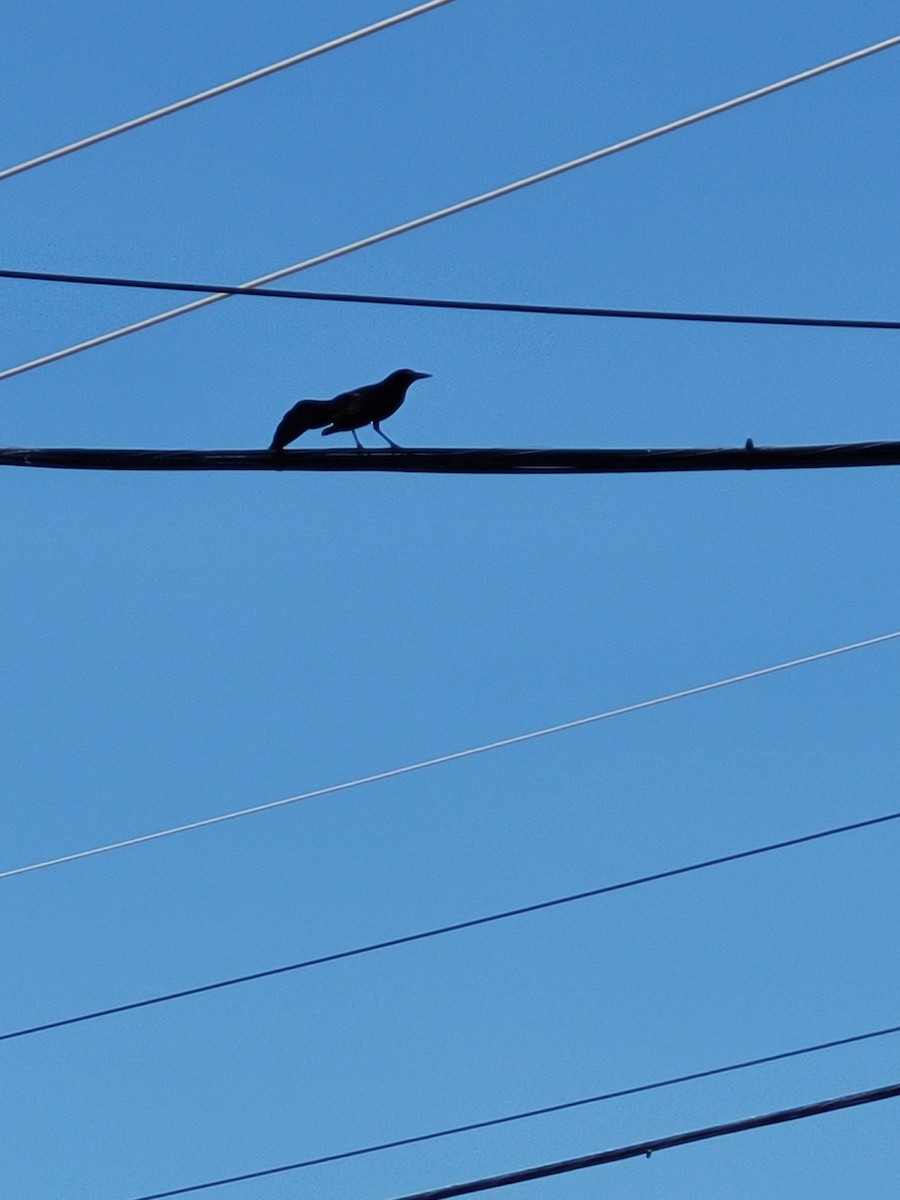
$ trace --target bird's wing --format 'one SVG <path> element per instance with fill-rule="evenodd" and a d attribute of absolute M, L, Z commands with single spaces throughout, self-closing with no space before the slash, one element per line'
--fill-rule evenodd
<path fill-rule="evenodd" d="M 354 418 L 364 415 L 371 390 L 370 386 L 366 386 L 337 395 L 333 401 L 336 415 L 341 419 L 348 418 Z"/>

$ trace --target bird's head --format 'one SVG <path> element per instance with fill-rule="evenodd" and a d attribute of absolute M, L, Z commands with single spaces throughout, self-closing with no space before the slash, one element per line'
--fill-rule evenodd
<path fill-rule="evenodd" d="M 415 381 L 433 377 L 429 374 L 415 371 L 408 369 L 401 369 L 392 373 L 388 378 L 406 389 Z"/>

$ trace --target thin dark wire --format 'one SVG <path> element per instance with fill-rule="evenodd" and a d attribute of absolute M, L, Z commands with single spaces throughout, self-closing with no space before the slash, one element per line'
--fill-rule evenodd
<path fill-rule="evenodd" d="M 513 303 L 314 291 L 265 287 L 249 288 L 231 285 L 205 284 L 176 281 L 159 281 L 128 277 L 116 277 L 0 269 L 0 278 L 110 287 L 262 297 L 329 302 L 527 314 L 717 323 L 900 330 L 900 320 L 887 320 L 735 314 Z"/>
<path fill-rule="evenodd" d="M 135 1197 L 134 1200 L 160 1200 L 297 1170 L 462 1133 L 479 1130 L 528 1118 L 550 1114 L 577 1107 L 663 1088 L 836 1047 L 867 1039 L 900 1032 L 900 1025 L 888 1029 L 791 1051 L 686 1075 L 566 1103 L 550 1106 L 496 1119 L 463 1125 L 423 1135 L 416 1136 L 258 1171 Z"/>
<path fill-rule="evenodd" d="M 458 1184 L 406 1195 L 396 1200 L 452 1200 L 452 1198 L 617 1162 L 688 1144 L 700 1142 L 751 1130 L 809 1118 L 849 1108 L 878 1102 L 900 1096 L 900 1083 L 868 1091 L 830 1099 L 724 1124 L 703 1128 L 597 1153 Z"/>
<path fill-rule="evenodd" d="M 864 829 L 876 827 L 900 819 L 900 811 L 733 853 L 611 884 L 573 894 L 374 943 L 240 976 L 85 1013 L 0 1034 L 0 1042 L 11 1040 L 226 988 L 380 951 L 498 922 L 669 879 L 726 864 Z"/>

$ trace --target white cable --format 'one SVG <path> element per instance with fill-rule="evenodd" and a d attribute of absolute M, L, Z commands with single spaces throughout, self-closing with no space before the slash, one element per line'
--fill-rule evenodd
<path fill-rule="evenodd" d="M 858 60 L 900 43 L 899 35 L 801 73 L 575 159 L 340 247 L 251 280 L 241 286 L 242 291 L 265 285 L 437 221 L 658 137 Z M 229 294 L 216 293 L 0 372 L 1 381 L 161 323 L 228 298 Z"/>
<path fill-rule="evenodd" d="M 336 49 L 448 3 L 453 0 L 429 0 L 420 5 L 285 59 L 113 127 L 0 171 L 0 181 L 172 114 Z"/>
<path fill-rule="evenodd" d="M 337 784 L 143 835 L 0 872 L 0 880 L 214 825 L 242 817 L 329 795 L 518 744 L 700 694 L 900 638 L 900 630 L 889 633 L 665 695 L 537 730 Z"/>

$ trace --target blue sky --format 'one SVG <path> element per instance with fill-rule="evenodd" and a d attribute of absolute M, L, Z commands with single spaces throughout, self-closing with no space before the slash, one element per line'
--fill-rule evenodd
<path fill-rule="evenodd" d="M 321 787 L 898 629 L 893 470 L 565 478 L 264 474 L 155 475 L 3 470 L 1 726 L 4 819 L 0 870 Z M 898 1023 L 897 828 L 893 825 L 427 942 L 3 1044 L 1 1183 L 6 1200 L 118 1200 L 559 1102 Z M 897 807 L 897 646 L 893 643 L 505 751 L 131 849 L 2 881 L 4 948 L 0 1032 L 487 914 L 892 811 Z M 240 282 L 709 106 L 897 33 L 883 3 L 739 6 L 458 1 L 395 29 L 0 185 L 4 267 Z M 375 380 L 400 365 L 432 373 L 385 428 L 411 446 L 680 446 L 896 438 L 896 334 L 473 314 L 238 299 L 2 383 L 5 445 L 261 448 L 290 404 Z M 296 278 L 299 287 L 567 304 L 896 318 L 897 50 Z M 399 11 L 388 3 L 49 3 L 4 13 L 3 165 L 12 164 Z M 897 1038 L 209 1193 L 231 1197 L 389 1197 L 888 1083 L 899 1077 Z M 635 1197 L 894 1195 L 897 1107 L 885 1104 L 519 1188 L 550 1200 L 580 1200 L 608 1187 Z M 176 296 L 3 281 L 0 369 L 175 305 Z"/>

